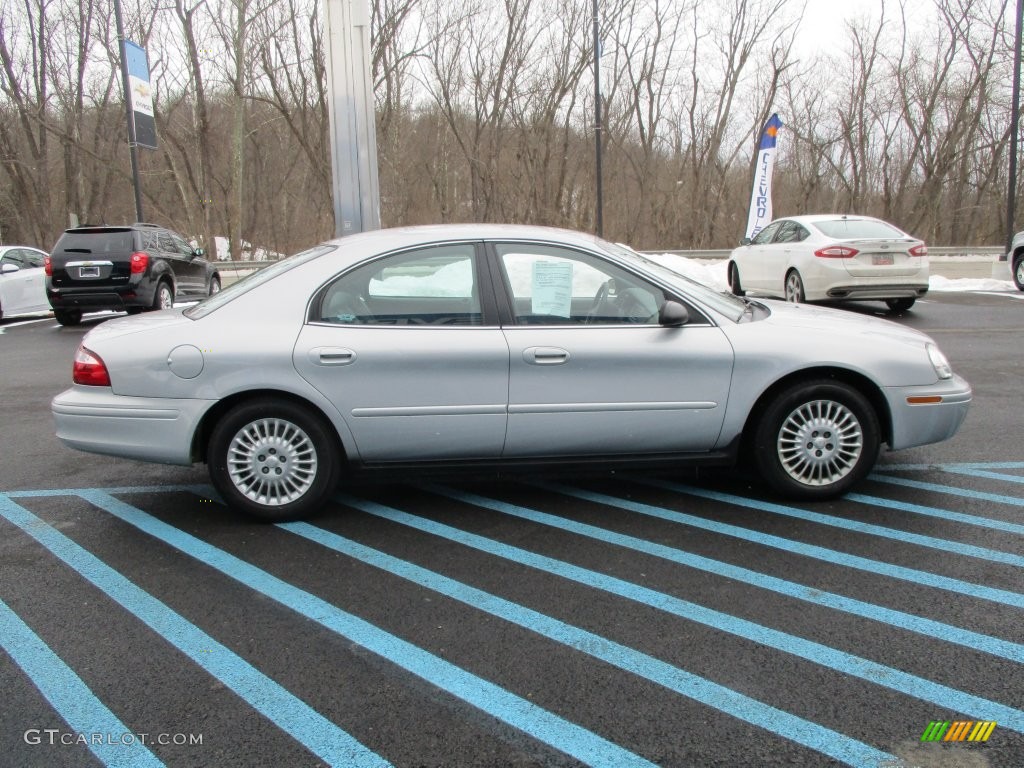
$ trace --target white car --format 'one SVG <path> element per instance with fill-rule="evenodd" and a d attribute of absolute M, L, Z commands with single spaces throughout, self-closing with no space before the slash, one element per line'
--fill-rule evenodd
<path fill-rule="evenodd" d="M 728 279 L 732 293 L 741 296 L 748 292 L 783 298 L 792 302 L 835 300 L 882 300 L 895 312 L 907 310 L 929 289 L 929 265 L 926 244 L 882 220 L 861 216 L 829 214 L 796 216 L 775 220 L 732 252 L 728 266 Z"/>
<path fill-rule="evenodd" d="M 47 254 L 37 249 L 25 246 L 0 246 L 0 318 L 18 315 L 46 313 L 50 312 L 50 306 L 46 296 L 44 262 Z"/>

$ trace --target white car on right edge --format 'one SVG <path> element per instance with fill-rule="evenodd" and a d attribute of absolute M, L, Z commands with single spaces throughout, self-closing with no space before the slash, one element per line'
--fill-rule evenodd
<path fill-rule="evenodd" d="M 775 220 L 731 253 L 728 266 L 728 280 L 731 291 L 739 297 L 749 292 L 782 298 L 792 302 L 818 301 L 883 300 L 893 312 L 907 311 L 929 288 L 929 264 L 926 244 L 883 220 L 862 216 L 829 214 L 794 216 Z"/>

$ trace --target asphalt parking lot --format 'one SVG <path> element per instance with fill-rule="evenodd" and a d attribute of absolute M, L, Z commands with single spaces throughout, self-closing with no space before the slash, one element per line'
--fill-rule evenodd
<path fill-rule="evenodd" d="M 266 527 L 246 521 L 218 504 L 203 468 L 163 467 L 66 451 L 54 438 L 48 401 L 69 384 L 72 353 L 89 327 L 61 328 L 51 320 L 0 322 L 0 679 L 6 700 L 0 710 L 0 763 L 22 766 L 576 766 L 1020 766 L 1024 761 L 1024 464 L 1020 410 L 1024 294 L 936 293 L 895 321 L 930 332 L 976 393 L 962 433 L 947 443 L 885 455 L 871 479 L 844 499 L 829 504 L 785 505 L 735 472 L 619 474 L 381 482 L 340 490 L 332 507 L 310 522 Z"/>

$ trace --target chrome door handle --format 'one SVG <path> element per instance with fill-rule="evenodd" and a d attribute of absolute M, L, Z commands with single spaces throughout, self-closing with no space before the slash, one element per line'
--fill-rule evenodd
<path fill-rule="evenodd" d="M 540 365 L 554 365 L 566 363 L 570 358 L 570 353 L 566 350 L 554 347 L 533 347 L 523 350 L 523 360 L 529 364 Z"/>

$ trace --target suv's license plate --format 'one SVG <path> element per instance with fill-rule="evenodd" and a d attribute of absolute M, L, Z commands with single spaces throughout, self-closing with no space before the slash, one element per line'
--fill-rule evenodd
<path fill-rule="evenodd" d="M 84 266 L 79 268 L 79 278 L 87 278 L 100 277 L 99 266 Z"/>
<path fill-rule="evenodd" d="M 894 265 L 894 256 L 891 254 L 872 254 L 872 264 L 877 266 L 882 265 Z"/>

